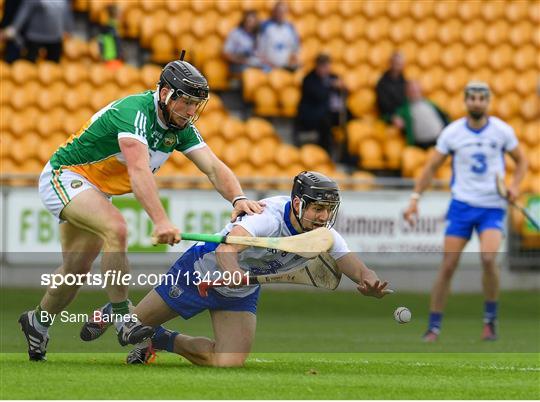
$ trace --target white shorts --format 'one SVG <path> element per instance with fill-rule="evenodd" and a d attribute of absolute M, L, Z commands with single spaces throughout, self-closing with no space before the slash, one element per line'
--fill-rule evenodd
<path fill-rule="evenodd" d="M 60 214 L 65 206 L 75 197 L 82 192 L 92 188 L 110 199 L 110 197 L 102 192 L 84 177 L 72 171 L 64 169 L 54 171 L 49 161 L 41 173 L 39 180 L 39 196 L 45 208 L 61 222 Z"/>

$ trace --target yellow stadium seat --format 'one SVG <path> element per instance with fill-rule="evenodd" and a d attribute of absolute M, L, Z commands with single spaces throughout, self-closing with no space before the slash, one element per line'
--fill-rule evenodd
<path fill-rule="evenodd" d="M 509 25 L 507 21 L 501 19 L 492 24 L 488 24 L 487 29 L 485 33 L 485 39 L 488 45 L 497 46 L 504 42 L 506 42 L 510 31 Z"/>
<path fill-rule="evenodd" d="M 487 82 L 489 83 L 492 82 L 493 78 L 496 74 L 494 71 L 487 67 L 483 67 L 479 69 L 472 69 L 470 76 L 472 81 L 472 79 Z"/>
<path fill-rule="evenodd" d="M 229 116 L 222 124 L 221 134 L 224 139 L 229 142 L 237 138 L 242 137 L 246 135 L 246 130 L 244 122 L 238 118 L 233 116 Z"/>
<path fill-rule="evenodd" d="M 415 27 L 413 35 L 417 42 L 421 44 L 425 44 L 432 40 L 435 36 L 439 28 L 439 23 L 436 19 L 432 18 L 427 19 L 422 21 L 418 23 Z"/>
<path fill-rule="evenodd" d="M 463 44 L 459 43 L 454 43 L 454 44 L 444 48 L 441 55 L 441 62 L 444 67 L 450 70 L 462 65 L 464 60 L 464 56 L 466 49 Z"/>
<path fill-rule="evenodd" d="M 332 68 L 334 69 L 338 64 L 342 62 L 342 58 L 348 50 L 349 46 L 339 37 L 335 37 L 335 38 L 327 42 L 321 46 L 321 52 L 322 52 L 330 56 L 332 61 Z"/>
<path fill-rule="evenodd" d="M 404 148 L 402 155 L 402 175 L 405 177 L 413 177 L 415 171 L 419 167 L 421 168 L 424 164 L 427 157 L 427 153 L 423 149 L 416 147 L 408 146 Z"/>
<path fill-rule="evenodd" d="M 90 66 L 87 71 L 87 77 L 92 85 L 95 87 L 100 87 L 105 85 L 110 82 L 114 79 L 114 75 L 113 71 L 109 69 L 103 64 L 99 63 L 95 63 Z M 64 79 L 68 85 L 77 85 L 84 80 L 79 79 L 84 75 L 83 71 L 74 68 L 71 73 L 73 77 L 69 77 L 64 73 Z"/>
<path fill-rule="evenodd" d="M 161 32 L 152 37 L 150 42 L 151 60 L 152 62 L 160 64 L 164 64 L 176 58 L 175 55 L 175 43 L 170 34 L 165 32 Z"/>
<path fill-rule="evenodd" d="M 82 12 L 87 12 L 89 8 L 89 0 L 74 0 L 72 4 L 75 11 Z"/>
<path fill-rule="evenodd" d="M 540 54 L 538 50 L 532 44 L 528 44 L 524 46 L 521 46 L 518 51 L 514 53 L 513 58 L 513 65 L 517 70 L 521 72 L 534 67 L 536 62 L 538 64 L 540 60 Z"/>
<path fill-rule="evenodd" d="M 365 88 L 358 91 L 350 96 L 347 101 L 347 104 L 352 114 L 356 117 L 361 117 L 371 111 L 375 108 L 375 94 L 373 89 L 369 89 Z"/>
<path fill-rule="evenodd" d="M 242 17 L 240 10 L 232 13 L 226 14 L 218 20 L 216 30 L 218 35 L 224 40 L 232 30 L 239 25 Z"/>
<path fill-rule="evenodd" d="M 529 10 L 529 2 L 523 1 L 512 1 L 506 4 L 505 11 L 505 17 L 512 22 L 515 23 L 522 21 L 527 18 Z M 531 5 L 536 2 L 532 1 Z M 535 5 L 538 7 L 538 4 Z"/>
<path fill-rule="evenodd" d="M 0 60 L 0 79 L 2 83 L 6 81 L 7 80 L 11 80 L 11 65 L 2 60 Z"/>
<path fill-rule="evenodd" d="M 387 2 L 386 15 L 395 20 L 400 19 L 408 15 L 412 2 L 411 0 L 401 0 L 399 1 L 391 1 Z"/>
<path fill-rule="evenodd" d="M 538 72 L 533 69 L 530 69 L 516 76 L 515 87 L 519 93 L 523 96 L 527 95 L 534 92 L 538 84 L 539 76 Z"/>
<path fill-rule="evenodd" d="M 421 84 L 422 89 L 425 94 L 430 94 L 440 88 L 446 76 L 446 70 L 439 66 L 435 66 L 424 73 L 420 76 L 419 80 Z"/>
<path fill-rule="evenodd" d="M 369 48 L 368 53 L 368 61 L 373 68 L 379 68 L 387 63 L 391 55 L 394 50 L 394 46 L 391 41 L 387 40 L 382 40 L 375 45 Z"/>
<path fill-rule="evenodd" d="M 139 7 L 146 13 L 152 13 L 154 10 L 167 7 L 164 0 L 139 0 Z"/>
<path fill-rule="evenodd" d="M 413 19 L 406 17 L 400 19 L 392 23 L 390 27 L 389 34 L 390 39 L 396 44 L 400 44 L 406 41 L 412 37 L 413 32 L 415 23 Z"/>
<path fill-rule="evenodd" d="M 224 152 L 226 145 L 226 141 L 220 136 L 214 136 L 205 141 L 206 142 L 208 147 L 214 152 L 218 158 L 221 158 Z"/>
<path fill-rule="evenodd" d="M 223 60 L 219 58 L 215 58 L 205 62 L 202 68 L 202 70 L 209 83 L 210 88 L 213 90 L 227 90 L 229 86 L 229 79 L 228 81 L 229 71 L 228 64 Z"/>
<path fill-rule="evenodd" d="M 300 149 L 300 163 L 308 169 L 311 170 L 316 170 L 318 166 L 326 164 L 332 161 L 331 160 L 326 150 L 318 145 L 314 144 L 304 144 Z"/>
<path fill-rule="evenodd" d="M 139 8 L 127 8 L 125 12 L 121 21 L 124 24 L 122 25 L 124 34 L 126 36 L 129 38 L 137 38 L 140 33 L 140 28 L 142 24 L 143 15 L 143 11 Z"/>
<path fill-rule="evenodd" d="M 72 86 L 77 85 L 81 82 L 88 80 L 88 79 L 93 80 L 94 77 L 92 77 L 87 66 L 86 66 L 81 63 L 74 62 L 64 63 L 61 67 L 62 74 L 64 81 L 68 86 Z M 98 85 L 102 85 L 104 83 L 100 81 Z M 90 68 L 90 72 L 94 72 L 92 68 Z"/>
<path fill-rule="evenodd" d="M 243 71 L 242 76 L 243 100 L 250 102 L 254 100 L 255 90 L 259 87 L 267 83 L 267 74 L 262 71 L 262 70 L 254 68 L 248 68 Z"/>
<path fill-rule="evenodd" d="M 158 9 L 150 14 L 144 14 L 141 21 L 139 41 L 142 47 L 146 48 L 150 47 L 152 39 L 160 32 L 165 31 L 165 26 L 162 21 L 166 21 L 169 16 L 165 9 Z"/>
<path fill-rule="evenodd" d="M 359 64 L 354 65 L 358 67 L 350 69 L 344 73 L 342 77 L 345 84 L 350 93 L 354 93 L 362 87 L 366 85 L 369 68 L 366 64 Z M 350 67 L 353 68 L 352 64 Z"/>
<path fill-rule="evenodd" d="M 505 68 L 511 64 L 514 54 L 514 52 L 511 46 L 507 44 L 503 44 L 496 47 L 491 53 L 489 59 L 489 66 L 494 70 L 499 71 Z"/>
<path fill-rule="evenodd" d="M 281 168 L 285 169 L 289 166 L 293 164 L 298 164 L 300 161 L 300 153 L 298 148 L 292 145 L 283 143 L 278 145 L 276 152 L 274 156 L 274 162 Z"/>
<path fill-rule="evenodd" d="M 278 92 L 280 104 L 281 104 L 281 116 L 292 118 L 297 115 L 297 106 L 300 100 L 301 94 L 300 89 L 294 86 L 289 86 Z"/>
<path fill-rule="evenodd" d="M 360 156 L 359 167 L 370 170 L 379 169 L 383 169 L 385 165 L 383 158 L 383 153 L 382 148 L 380 144 L 377 140 L 373 139 L 366 139 L 359 144 L 359 154 Z"/>
<path fill-rule="evenodd" d="M 64 40 L 63 47 L 63 51 L 62 56 L 67 59 L 73 61 L 80 61 L 84 57 L 88 55 L 88 43 L 80 38 L 72 37 Z"/>
<path fill-rule="evenodd" d="M 216 29 L 217 24 L 220 18 L 219 14 L 214 10 L 210 10 L 201 15 L 196 13 L 195 12 L 195 17 L 192 22 L 191 29 L 192 34 L 194 34 L 196 38 L 200 39 L 204 39 L 209 35 L 214 33 Z M 208 3 L 206 2 L 196 2 L 197 4 L 202 3 Z"/>
<path fill-rule="evenodd" d="M 463 116 L 465 112 L 465 109 L 462 96 L 459 96 L 462 94 L 453 93 L 455 94 L 448 98 L 450 99 L 445 107 L 452 120 L 456 119 Z"/>
<path fill-rule="evenodd" d="M 519 104 L 521 108 L 521 115 L 525 120 L 531 121 L 539 119 L 540 115 L 540 104 L 538 94 L 532 93 L 524 99 L 520 99 Z"/>
<path fill-rule="evenodd" d="M 466 1 L 464 2 L 459 2 L 458 7 L 458 17 L 463 21 L 467 23 L 473 20 L 481 15 L 482 1 Z"/>
<path fill-rule="evenodd" d="M 215 3 L 215 7 L 218 12 L 222 15 L 228 15 L 233 12 L 240 9 L 241 8 L 241 4 L 239 0 L 216 0 Z M 176 0 L 168 0 L 171 1 L 176 2 Z"/>
<path fill-rule="evenodd" d="M 42 113 L 37 117 L 36 126 L 36 130 L 39 135 L 44 138 L 49 136 L 53 133 L 61 131 L 62 127 L 62 123 L 65 115 L 64 109 L 60 107 L 56 107 L 50 111 L 49 109 L 46 113 Z"/>
<path fill-rule="evenodd" d="M 20 138 L 26 136 L 27 133 L 35 130 L 36 126 L 37 120 L 41 113 L 37 108 L 33 107 L 29 107 L 20 111 L 11 117 L 11 121 L 9 123 L 10 127 L 10 131 L 13 136 Z M 37 142 L 33 144 L 34 149 L 38 144 Z"/>
<path fill-rule="evenodd" d="M 315 58 L 320 51 L 321 45 L 320 41 L 314 37 L 310 37 L 305 40 L 302 44 L 299 54 L 299 59 L 302 65 L 311 65 L 314 61 Z"/>
<path fill-rule="evenodd" d="M 319 22 L 316 28 L 318 38 L 322 41 L 328 41 L 333 38 L 340 34 L 342 26 L 342 20 L 340 16 L 336 15 L 330 15 L 321 20 Z"/>
<path fill-rule="evenodd" d="M 203 113 L 196 123 L 196 127 L 205 140 L 205 141 L 215 136 L 220 130 L 220 126 L 216 124 L 214 120 L 207 117 L 209 114 Z"/>
<path fill-rule="evenodd" d="M 257 142 L 263 138 L 268 137 L 275 137 L 274 128 L 271 123 L 266 120 L 262 118 L 256 117 L 251 117 L 245 121 L 245 125 L 246 131 L 248 138 L 250 138 L 253 143 Z"/>
<path fill-rule="evenodd" d="M 63 100 L 62 98 L 66 91 L 66 85 L 61 81 L 59 81 L 46 88 L 41 89 L 37 94 L 37 106 L 46 113 L 51 109 L 62 104 Z"/>
<path fill-rule="evenodd" d="M 159 77 L 161 73 L 161 69 L 159 66 L 151 64 L 145 64 L 140 70 L 140 79 L 143 85 L 148 89 L 155 89 L 156 86 L 159 80 Z"/>
<path fill-rule="evenodd" d="M 464 62 L 467 67 L 472 70 L 477 70 L 485 66 L 488 60 L 490 50 L 485 44 L 479 43 L 472 47 L 465 50 L 464 58 Z"/>
<path fill-rule="evenodd" d="M 463 28 L 467 29 L 467 26 L 463 27 L 462 28 L 461 23 L 458 19 L 454 18 L 442 24 L 440 28 L 437 33 L 438 40 L 445 45 L 449 45 L 455 42 L 460 36 Z"/>
<path fill-rule="evenodd" d="M 373 126 L 369 123 L 365 121 L 358 119 L 352 119 L 347 125 L 347 138 L 348 142 L 347 147 L 350 154 L 356 155 L 358 152 L 360 142 L 368 138 L 374 137 Z"/>
<path fill-rule="evenodd" d="M 2 109 L 0 115 L 0 132 L 3 135 L 10 132 L 10 127 L 12 119 L 12 118 L 16 112 L 13 108 L 8 105 L 4 106 L 3 104 Z M 0 145 L 0 149 L 2 148 Z"/>
<path fill-rule="evenodd" d="M 254 174 L 254 167 L 248 162 L 244 162 L 239 164 L 238 164 L 233 168 L 232 169 L 235 174 L 238 178 L 249 178 L 253 176 Z M 241 183 L 244 188 L 246 184 Z"/>
<path fill-rule="evenodd" d="M 112 101 L 119 97 L 119 92 L 118 94 L 119 89 L 115 84 L 109 83 L 98 89 L 93 92 L 90 99 L 90 105 L 92 109 L 97 111 L 105 106 Z"/>
<path fill-rule="evenodd" d="M 18 60 L 13 63 L 11 70 L 11 76 L 13 82 L 20 85 L 25 83 L 31 80 L 37 79 L 37 69 L 35 64 L 25 60 Z"/>
<path fill-rule="evenodd" d="M 351 185 L 351 190 L 358 191 L 363 191 L 372 189 L 373 185 L 375 181 L 375 177 L 373 174 L 366 171 L 359 170 L 352 173 L 351 177 L 355 182 Z"/>
<path fill-rule="evenodd" d="M 457 16 L 457 12 L 458 0 L 440 0 L 435 2 L 433 12 L 436 18 L 440 21 L 446 21 L 450 18 Z"/>
<path fill-rule="evenodd" d="M 197 14 L 205 14 L 212 12 L 214 7 L 214 1 L 203 1 L 205 2 L 197 1 L 192 1 L 191 3 L 191 7 L 193 11 Z"/>
<path fill-rule="evenodd" d="M 47 86 L 60 79 L 62 75 L 62 71 L 58 63 L 47 61 L 40 61 L 37 65 L 37 78 L 43 85 Z"/>
<path fill-rule="evenodd" d="M 405 141 L 401 138 L 393 138 L 385 141 L 383 145 L 384 155 L 386 162 L 386 167 L 389 169 L 400 169 L 403 150 L 405 147 Z"/>
<path fill-rule="evenodd" d="M 430 68 L 438 64 L 441 58 L 441 54 L 442 50 L 440 44 L 436 42 L 431 42 L 420 49 L 418 53 L 417 58 L 418 65 L 425 69 Z"/>
<path fill-rule="evenodd" d="M 257 168 L 261 168 L 268 164 L 272 162 L 277 151 L 279 143 L 280 142 L 273 137 L 267 137 L 252 145 L 248 158 L 251 164 Z"/>
<path fill-rule="evenodd" d="M 413 18 L 417 21 L 421 21 L 432 16 L 434 11 L 434 7 L 435 1 L 433 0 L 424 0 L 422 1 L 416 1 L 411 4 L 410 9 L 410 13 Z"/>
<path fill-rule="evenodd" d="M 407 61 L 406 65 L 408 66 L 415 61 L 416 61 L 417 55 L 419 51 L 419 44 L 413 39 L 409 39 L 400 45 L 399 48 L 400 52 L 402 52 L 405 57 Z"/>
<path fill-rule="evenodd" d="M 537 174 L 540 172 L 540 150 L 539 146 L 534 147 L 536 148 L 529 148 L 526 153 L 530 171 L 531 171 Z"/>
<path fill-rule="evenodd" d="M 362 14 L 367 17 L 371 20 L 379 16 L 384 15 L 387 1 L 380 0 L 378 1 L 366 1 L 362 2 Z"/>
<path fill-rule="evenodd" d="M 462 42 L 468 46 L 473 46 L 481 41 L 484 37 L 486 30 L 485 24 L 481 21 L 475 20 L 464 25 L 461 31 Z"/>
<path fill-rule="evenodd" d="M 124 88 L 129 86 L 140 81 L 139 69 L 125 63 L 123 66 L 115 70 L 114 74 L 115 82 L 119 87 Z"/>
<path fill-rule="evenodd" d="M 37 101 L 37 97 L 44 88 L 35 81 L 29 81 L 17 90 L 11 90 L 7 100 L 14 110 L 23 110 L 29 106 L 35 105 Z M 2 87 L 4 84 L 2 82 Z"/>
<path fill-rule="evenodd" d="M 273 69 L 267 74 L 268 79 L 268 83 L 272 89 L 273 89 L 277 92 L 280 91 L 289 86 L 292 86 L 293 84 L 294 77 L 292 73 L 286 70 L 282 69 Z"/>
<path fill-rule="evenodd" d="M 389 37 L 390 21 L 387 17 L 380 17 L 375 20 L 368 22 L 365 31 L 366 38 L 374 43 L 375 43 Z"/>
<path fill-rule="evenodd" d="M 518 47 L 531 42 L 533 38 L 533 33 L 535 29 L 538 30 L 538 28 L 534 28 L 530 22 L 526 21 L 523 21 L 513 26 L 510 31 L 510 42 L 513 46 Z"/>
<path fill-rule="evenodd" d="M 65 109 L 71 112 L 76 112 L 81 108 L 89 105 L 91 95 L 94 89 L 89 83 L 84 82 L 73 88 L 68 88 L 63 97 L 63 104 Z"/>
<path fill-rule="evenodd" d="M 225 149 L 222 157 L 226 165 L 232 168 L 246 161 L 247 161 L 252 145 L 250 141 L 246 137 L 236 138 L 236 139 L 229 143 Z"/>
<path fill-rule="evenodd" d="M 314 9 L 321 18 L 328 18 L 328 16 L 336 15 L 339 11 L 339 5 L 340 1 L 336 0 L 314 0 Z"/>
<path fill-rule="evenodd" d="M 340 1 L 338 7 L 340 13 L 342 17 L 349 18 L 352 16 L 358 15 L 361 11 L 362 7 L 362 2 L 356 1 Z"/>
<path fill-rule="evenodd" d="M 359 41 L 364 41 L 363 35 L 365 31 L 366 21 L 364 17 L 360 15 L 355 15 L 355 16 L 346 20 L 342 22 L 341 31 L 341 35 L 343 39 L 350 43 L 351 46 L 353 46 Z M 341 3 L 346 3 L 345 1 Z"/>
<path fill-rule="evenodd" d="M 279 112 L 277 94 L 271 87 L 267 86 L 263 86 L 256 89 L 254 97 L 255 105 L 255 114 L 262 116 L 279 116 Z"/>
<path fill-rule="evenodd" d="M 504 120 L 507 120 L 513 117 L 518 111 L 519 105 L 521 100 L 519 96 L 515 93 L 508 93 L 498 99 L 496 115 Z"/>
<path fill-rule="evenodd" d="M 482 3 L 482 10 L 481 12 L 482 18 L 489 22 L 493 22 L 499 19 L 504 16 L 505 10 L 505 2 L 501 1 L 487 1 Z"/>

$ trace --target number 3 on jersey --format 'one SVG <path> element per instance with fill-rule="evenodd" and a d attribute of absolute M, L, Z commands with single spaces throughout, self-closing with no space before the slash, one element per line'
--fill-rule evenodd
<path fill-rule="evenodd" d="M 471 156 L 474 160 L 474 162 L 471 168 L 472 172 L 476 173 L 477 174 L 482 174 L 486 172 L 487 170 L 487 166 L 486 155 L 482 153 L 476 153 Z"/>

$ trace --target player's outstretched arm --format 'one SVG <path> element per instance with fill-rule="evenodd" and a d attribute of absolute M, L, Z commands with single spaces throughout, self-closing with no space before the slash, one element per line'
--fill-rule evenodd
<path fill-rule="evenodd" d="M 156 239 L 158 243 L 172 245 L 180 241 L 180 230 L 171 223 L 168 218 L 159 198 L 158 191 L 154 176 L 150 170 L 149 158 L 147 146 L 138 140 L 130 138 L 120 138 L 119 145 L 126 162 L 133 192 L 140 203 L 148 214 L 154 224 L 154 229 L 152 237 Z"/>
<path fill-rule="evenodd" d="M 240 267 L 238 260 L 238 253 L 239 253 L 249 247 L 244 245 L 226 244 L 220 244 L 216 250 L 216 261 L 221 271 L 226 272 L 230 272 L 232 278 L 232 273 L 239 272 L 243 275 L 244 271 Z M 240 226 L 234 226 L 230 233 L 227 235 L 232 236 L 242 236 L 253 237 L 247 230 Z"/>
<path fill-rule="evenodd" d="M 404 213 L 404 218 L 412 225 L 416 224 L 415 219 L 418 214 L 418 202 L 421 195 L 429 185 L 436 171 L 444 162 L 447 156 L 435 150 L 433 154 L 425 166 L 418 180 L 416 181 L 413 194 L 411 196 L 410 202 L 408 207 Z"/>
<path fill-rule="evenodd" d="M 358 291 L 364 295 L 379 298 L 381 298 L 388 294 L 394 292 L 388 288 L 388 282 L 380 280 L 375 272 L 367 267 L 356 254 L 351 252 L 340 258 L 336 262 L 340 271 L 356 283 Z"/>
<path fill-rule="evenodd" d="M 231 223 L 241 214 L 246 214 L 251 215 L 255 213 L 261 213 L 265 203 L 249 200 L 245 197 L 239 182 L 237 178 L 228 166 L 219 159 L 212 151 L 209 147 L 204 147 L 188 153 L 187 155 L 203 173 L 205 173 L 216 189 L 224 198 L 233 204 L 234 210 L 231 217 Z"/>
<path fill-rule="evenodd" d="M 521 182 L 525 176 L 527 172 L 528 166 L 528 162 L 526 158 L 525 153 L 519 145 L 511 151 L 508 152 L 510 156 L 514 161 L 516 165 L 510 186 L 508 188 L 508 198 L 511 202 L 515 201 L 519 196 L 519 187 Z"/>

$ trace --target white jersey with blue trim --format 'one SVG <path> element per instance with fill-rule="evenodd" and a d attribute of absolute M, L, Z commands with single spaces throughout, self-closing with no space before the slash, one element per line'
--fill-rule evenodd
<path fill-rule="evenodd" d="M 453 198 L 475 207 L 492 208 L 506 208 L 506 201 L 497 193 L 496 182 L 496 175 L 505 175 L 505 169 L 504 154 L 515 149 L 519 145 L 513 128 L 497 117 L 490 116 L 486 125 L 478 130 L 471 128 L 467 123 L 466 117 L 459 119 L 447 126 L 440 135 L 435 149 L 442 154 L 452 156 L 452 168 L 453 172 L 451 184 L 451 189 Z"/>
<path fill-rule="evenodd" d="M 229 223 L 219 234 L 226 235 L 236 226 L 240 226 L 255 237 L 284 237 L 298 234 L 291 223 L 289 215 L 291 207 L 290 196 L 275 196 L 263 200 L 266 205 L 263 212 L 259 214 L 241 216 L 233 223 Z M 240 267 L 251 274 L 256 275 L 264 275 L 288 271 L 304 263 L 308 260 L 295 254 L 273 249 L 250 247 L 239 253 L 238 258 Z M 195 253 L 194 258 L 194 269 L 200 274 L 200 278 L 206 277 L 213 281 L 218 278 L 217 273 L 220 269 L 217 264 L 215 252 L 216 246 L 207 244 L 203 246 L 199 244 L 186 251 Z M 329 253 L 336 260 L 350 252 L 345 240 L 332 228 L 334 243 Z M 256 291 L 257 286 L 253 285 L 234 289 L 226 287 L 216 288 L 219 293 L 225 296 L 238 297 L 244 297 Z"/>

